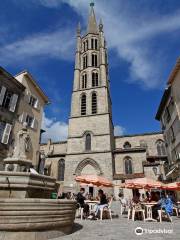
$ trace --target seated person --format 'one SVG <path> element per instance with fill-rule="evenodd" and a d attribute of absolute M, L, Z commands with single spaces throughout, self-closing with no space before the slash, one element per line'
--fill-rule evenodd
<path fill-rule="evenodd" d="M 140 201 L 143 202 L 144 202 L 146 198 L 145 199 L 145 194 L 141 194 L 141 196 Z"/>
<path fill-rule="evenodd" d="M 140 203 L 140 194 L 141 193 L 137 192 L 136 195 L 133 196 L 132 201 L 132 205 Z"/>
<path fill-rule="evenodd" d="M 84 188 L 81 188 L 79 193 L 78 193 L 76 197 L 77 205 L 78 209 L 80 207 L 84 209 L 83 211 L 86 217 L 89 213 L 89 205 L 84 202 L 86 199 L 84 196 L 85 190 Z"/>
<path fill-rule="evenodd" d="M 155 213 L 157 217 L 157 214 L 158 216 L 157 211 L 161 209 L 165 210 L 165 211 L 167 214 L 172 215 L 173 211 L 173 203 L 167 194 L 166 195 L 163 193 L 162 192 L 160 199 L 157 204 L 157 205 L 153 207 L 154 213 L 154 215 Z"/>
<path fill-rule="evenodd" d="M 89 219 L 93 219 L 93 217 L 97 217 L 98 213 L 99 213 L 100 209 L 102 209 L 106 207 L 108 207 L 108 201 L 106 196 L 103 191 L 103 190 L 100 189 L 98 192 L 98 198 L 99 202 L 95 207 L 95 213 L 90 216 Z"/>

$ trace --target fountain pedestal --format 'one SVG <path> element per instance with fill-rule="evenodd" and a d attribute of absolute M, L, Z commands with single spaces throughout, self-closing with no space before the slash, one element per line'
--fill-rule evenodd
<path fill-rule="evenodd" d="M 72 228 L 74 223 L 76 207 L 76 202 L 68 200 L 49 199 L 52 192 L 56 191 L 56 179 L 51 177 L 34 173 L 30 173 L 29 170 L 32 165 L 31 161 L 27 159 L 26 152 L 29 151 L 28 143 L 30 142 L 27 128 L 24 127 L 17 135 L 17 143 L 12 157 L 9 157 L 4 160 L 5 166 L 5 171 L 0 171 L 0 240 L 22 240 L 26 239 L 33 240 L 43 240 L 55 238 L 72 232 Z"/>

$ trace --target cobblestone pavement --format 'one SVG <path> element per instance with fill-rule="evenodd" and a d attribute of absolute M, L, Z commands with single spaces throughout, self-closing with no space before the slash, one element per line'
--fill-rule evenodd
<path fill-rule="evenodd" d="M 58 240 L 101 240 L 128 240 L 145 239 L 149 240 L 153 239 L 160 240 L 164 239 L 170 240 L 168 239 L 175 240 L 180 240 L 180 217 L 178 218 L 174 216 L 172 223 L 168 222 L 157 223 L 149 222 L 138 221 L 132 222 L 132 220 L 127 220 L 127 215 L 120 216 L 119 211 L 119 206 L 118 202 L 114 202 L 112 208 L 114 217 L 112 221 L 108 220 L 99 221 L 83 220 L 82 221 L 78 219 L 75 222 L 74 232 L 70 235 L 55 239 Z M 144 229 L 144 231 L 150 231 L 138 236 L 135 234 L 135 230 L 138 226 Z M 165 231 L 169 231 L 169 233 L 152 233 L 152 230 Z"/>

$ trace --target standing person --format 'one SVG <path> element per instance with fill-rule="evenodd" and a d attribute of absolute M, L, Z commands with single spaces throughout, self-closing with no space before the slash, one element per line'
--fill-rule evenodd
<path fill-rule="evenodd" d="M 81 188 L 79 193 L 78 193 L 76 198 L 78 206 L 79 209 L 79 207 L 83 208 L 83 212 L 86 218 L 88 216 L 89 212 L 89 205 L 85 203 L 86 197 L 85 199 L 84 192 L 85 194 L 85 189 L 83 188 Z"/>
<path fill-rule="evenodd" d="M 119 196 L 119 200 L 121 205 L 121 215 L 124 211 L 125 213 L 126 208 L 128 205 L 128 201 L 124 196 L 122 193 L 118 193 L 120 194 L 117 196 Z"/>

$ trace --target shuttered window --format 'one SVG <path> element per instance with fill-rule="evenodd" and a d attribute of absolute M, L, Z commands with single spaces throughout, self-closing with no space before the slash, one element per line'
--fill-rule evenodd
<path fill-rule="evenodd" d="M 18 95 L 14 94 L 13 95 L 11 101 L 9 110 L 12 112 L 15 112 L 16 107 L 18 98 Z"/>
<path fill-rule="evenodd" d="M 97 112 L 97 97 L 96 93 L 93 93 L 92 96 L 92 114 L 96 114 Z"/>
<path fill-rule="evenodd" d="M 5 127 L 1 142 L 4 144 L 8 144 L 9 139 L 12 127 L 12 125 L 7 123 Z"/>
<path fill-rule="evenodd" d="M 33 122 L 34 118 L 28 115 L 26 117 L 26 122 L 28 127 L 32 127 L 33 126 Z"/>
<path fill-rule="evenodd" d="M 13 93 L 9 91 L 6 91 L 5 96 L 4 94 L 4 99 L 2 105 L 4 108 L 9 110 L 11 102 L 11 99 L 13 95 Z"/>
<path fill-rule="evenodd" d="M 81 100 L 81 115 L 86 115 L 86 95 L 84 95 L 86 94 L 82 95 Z"/>
<path fill-rule="evenodd" d="M 98 73 L 97 72 L 93 72 L 92 75 L 92 87 L 94 87 L 98 86 Z"/>
<path fill-rule="evenodd" d="M 4 98 L 6 90 L 6 87 L 2 86 L 0 90 L 0 105 L 4 104 L 3 103 Z"/>
<path fill-rule="evenodd" d="M 0 141 L 1 143 L 4 131 L 6 124 L 5 122 L 0 122 Z"/>

